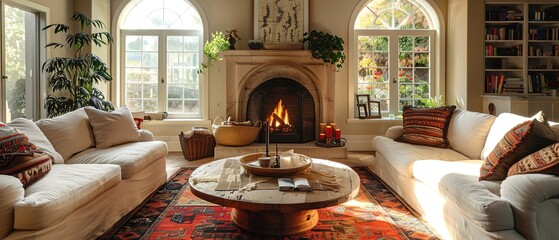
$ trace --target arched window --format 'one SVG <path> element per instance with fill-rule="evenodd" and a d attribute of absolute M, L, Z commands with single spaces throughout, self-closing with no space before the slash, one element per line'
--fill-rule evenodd
<path fill-rule="evenodd" d="M 124 103 L 133 111 L 158 112 L 167 112 L 169 118 L 198 118 L 202 116 L 201 109 L 202 103 L 200 77 L 196 72 L 201 60 L 203 29 L 201 18 L 195 7 L 188 0 L 141 0 L 130 2 L 126 9 L 124 20 L 120 26 L 122 35 L 121 74 Z"/>
<path fill-rule="evenodd" d="M 397 115 L 401 112 L 404 105 L 421 106 L 432 96 L 435 82 L 433 77 L 435 70 L 434 60 L 436 50 L 434 46 L 436 31 L 431 17 L 425 9 L 414 0 L 369 0 L 360 10 L 355 20 L 353 28 L 357 63 L 351 70 L 358 73 L 353 75 L 356 79 L 356 94 L 370 94 L 370 100 L 381 101 L 381 113 L 386 114 L 393 114 Z"/>

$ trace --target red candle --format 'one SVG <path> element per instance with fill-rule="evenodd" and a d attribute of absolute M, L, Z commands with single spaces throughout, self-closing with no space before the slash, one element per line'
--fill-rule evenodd
<path fill-rule="evenodd" d="M 332 136 L 332 127 L 330 126 L 326 126 L 325 131 L 326 138 L 331 138 Z"/>
<path fill-rule="evenodd" d="M 341 129 L 336 129 L 335 132 L 335 136 L 336 140 L 340 140 L 341 138 Z"/>
<path fill-rule="evenodd" d="M 325 138 L 325 134 L 324 133 L 320 133 L 319 135 L 319 139 L 322 143 L 323 142 Z"/>

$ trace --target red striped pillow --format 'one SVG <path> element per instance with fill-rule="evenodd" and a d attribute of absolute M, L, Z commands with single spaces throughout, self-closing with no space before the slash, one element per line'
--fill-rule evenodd
<path fill-rule="evenodd" d="M 412 144 L 423 145 L 442 148 L 448 148 L 449 146 L 447 135 L 448 126 L 453 113 L 457 106 L 446 106 L 434 108 L 416 108 L 409 106 L 404 106 L 403 111 L 403 132 L 402 136 L 396 138 L 395 141 L 404 142 Z"/>
<path fill-rule="evenodd" d="M 542 149 L 527 156 L 516 163 L 509 169 L 507 176 L 510 176 L 520 174 L 537 173 L 541 173 L 555 175 L 559 175 L 559 143 L 555 143 Z"/>

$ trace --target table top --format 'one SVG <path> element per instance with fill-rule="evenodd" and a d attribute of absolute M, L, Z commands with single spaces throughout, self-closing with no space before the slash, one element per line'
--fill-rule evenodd
<path fill-rule="evenodd" d="M 193 194 L 205 200 L 219 205 L 253 211 L 263 211 L 292 212 L 305 210 L 322 208 L 337 205 L 348 201 L 355 197 L 359 191 L 360 181 L 359 177 L 356 172 L 346 165 L 327 160 L 313 158 L 312 170 L 326 173 L 332 176 L 336 176 L 340 186 L 337 191 L 323 190 L 315 190 L 311 192 L 289 191 L 280 191 L 276 189 L 255 189 L 243 191 L 234 190 L 216 191 L 218 181 L 200 181 L 200 179 L 217 179 L 222 173 L 223 167 L 227 159 L 218 160 L 205 164 L 194 170 L 190 177 L 189 184 Z M 238 161 L 238 158 L 232 158 Z"/>

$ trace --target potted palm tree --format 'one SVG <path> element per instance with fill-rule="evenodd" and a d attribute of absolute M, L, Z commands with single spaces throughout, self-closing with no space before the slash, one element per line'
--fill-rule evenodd
<path fill-rule="evenodd" d="M 74 110 L 86 106 L 92 106 L 98 109 L 109 111 L 114 109 L 112 103 L 106 100 L 102 92 L 94 86 L 95 84 L 102 83 L 112 80 L 112 77 L 106 64 L 101 58 L 87 50 L 92 43 L 96 46 L 107 46 L 112 43 L 113 39 L 111 34 L 105 31 L 97 32 L 93 32 L 93 29 L 102 29 L 106 26 L 101 20 L 93 20 L 79 12 L 75 12 L 70 20 L 77 29 L 74 32 L 69 25 L 63 24 L 53 24 L 46 26 L 43 30 L 53 29 L 54 34 L 66 34 L 65 43 L 54 42 L 46 44 L 45 48 L 60 48 L 64 49 L 69 53 L 65 56 L 57 56 L 49 59 L 42 65 L 42 71 L 47 73 L 48 81 L 53 93 L 48 95 L 46 101 L 45 106 L 48 117 L 54 117 Z M 90 29 L 92 32 L 85 32 Z"/>

